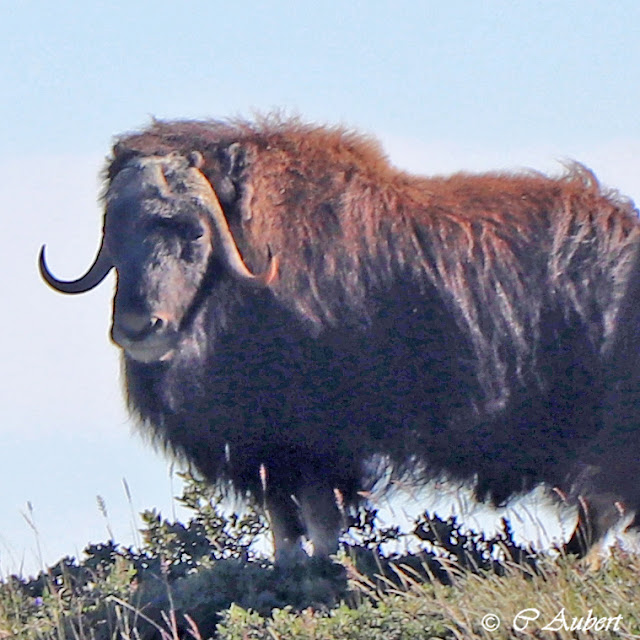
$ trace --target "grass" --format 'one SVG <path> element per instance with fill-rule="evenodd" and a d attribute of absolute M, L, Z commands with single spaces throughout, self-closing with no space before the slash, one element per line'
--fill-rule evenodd
<path fill-rule="evenodd" d="M 154 511 L 144 512 L 140 544 L 134 548 L 120 546 L 113 541 L 88 547 L 80 561 L 68 557 L 30 581 L 13 575 L 0 581 L 0 638 L 63 640 L 218 638 L 222 640 L 370 640 L 544 638 L 640 638 L 640 558 L 616 550 L 599 571 L 588 571 L 572 556 L 533 556 L 514 545 L 508 529 L 493 539 L 465 535 L 454 522 L 434 518 L 421 524 L 423 540 L 430 540 L 433 549 L 423 554 L 390 560 L 379 557 L 376 549 L 395 532 L 373 528 L 371 513 L 360 513 L 355 521 L 359 543 L 345 547 L 334 563 L 314 561 L 288 569 L 273 566 L 269 560 L 255 553 L 252 544 L 267 526 L 258 514 L 223 516 L 218 493 L 188 477 L 181 502 L 193 511 L 188 523 L 168 522 Z"/>
<path fill-rule="evenodd" d="M 288 609 L 264 618 L 238 608 L 230 608 L 220 628 L 223 638 L 288 638 L 306 640 L 361 638 L 383 639 L 454 638 L 466 639 L 509 638 L 577 638 L 636 637 L 640 631 L 638 609 L 637 563 L 629 566 L 626 559 L 618 557 L 612 560 L 607 570 L 596 576 L 583 574 L 573 561 L 565 560 L 550 564 L 539 573 L 529 574 L 519 566 L 508 567 L 503 576 L 467 573 L 459 575 L 453 585 L 443 585 L 436 581 L 428 582 L 408 568 L 400 566 L 394 570 L 401 581 L 400 588 L 392 580 L 382 588 L 367 578 L 357 577 L 353 588 L 363 596 L 360 604 L 352 610 L 342 605 L 328 612 L 306 611 L 298 614 Z M 581 631 L 570 626 L 586 628 L 590 609 L 593 619 L 621 617 L 616 630 L 610 624 L 610 633 L 593 628 Z M 551 629 L 545 634 L 542 630 L 545 625 Z M 564 608 L 564 618 L 558 618 Z"/>

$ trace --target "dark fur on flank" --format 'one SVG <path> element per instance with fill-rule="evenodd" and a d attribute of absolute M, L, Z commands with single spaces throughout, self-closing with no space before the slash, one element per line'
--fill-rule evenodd
<path fill-rule="evenodd" d="M 211 481 L 230 480 L 236 489 L 262 499 L 261 465 L 266 471 L 266 503 L 280 529 L 275 538 L 293 540 L 310 531 L 303 504 L 317 511 L 330 538 L 339 521 L 332 490 L 338 489 L 350 503 L 376 479 L 366 477 L 367 461 L 382 455 L 397 474 L 415 473 L 421 481 L 441 475 L 474 483 L 478 497 L 500 503 L 541 483 L 557 488 L 573 502 L 588 506 L 595 543 L 621 513 L 640 509 L 639 223 L 632 202 L 600 187 L 592 172 L 577 164 L 557 179 L 534 173 L 418 177 L 392 168 L 375 141 L 343 129 L 269 118 L 256 122 L 155 122 L 144 131 L 121 137 L 107 171 L 107 188 L 133 157 L 203 154 L 202 171 L 216 191 L 241 255 L 252 272 L 262 271 L 272 255 L 278 258 L 278 278 L 261 290 L 236 284 L 212 258 L 191 314 L 181 329 L 187 337 L 170 362 L 143 363 L 124 356 L 129 407 L 155 436 L 188 459 Z"/>

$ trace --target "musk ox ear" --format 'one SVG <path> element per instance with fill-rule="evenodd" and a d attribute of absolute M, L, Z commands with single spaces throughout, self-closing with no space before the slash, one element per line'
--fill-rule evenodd
<path fill-rule="evenodd" d="M 225 150 L 225 154 L 227 163 L 226 170 L 228 176 L 233 180 L 238 180 L 245 166 L 246 153 L 243 147 L 240 143 L 231 143 Z"/>
<path fill-rule="evenodd" d="M 202 154 L 198 151 L 192 151 L 188 157 L 189 166 L 197 169 L 201 169 L 204 165 L 204 158 Z"/>
<path fill-rule="evenodd" d="M 126 164 L 134 158 L 142 155 L 139 151 L 129 148 L 123 141 L 117 141 L 112 148 L 112 158 L 107 167 L 107 179 L 112 180 Z"/>
<path fill-rule="evenodd" d="M 221 202 L 226 205 L 231 205 L 237 200 L 238 192 L 238 184 L 241 179 L 242 171 L 245 165 L 244 161 L 245 153 L 240 143 L 233 143 L 219 150 L 218 160 L 220 164 L 221 174 L 215 185 L 216 192 Z"/>

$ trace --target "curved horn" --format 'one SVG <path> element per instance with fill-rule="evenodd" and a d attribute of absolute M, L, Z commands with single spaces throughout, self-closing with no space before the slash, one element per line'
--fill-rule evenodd
<path fill-rule="evenodd" d="M 199 169 L 199 154 L 193 153 L 190 159 L 193 168 L 203 180 L 202 199 L 203 203 L 209 212 L 215 244 L 215 249 L 221 252 L 222 261 L 236 279 L 251 285 L 261 287 L 267 286 L 275 279 L 278 269 L 278 259 L 269 253 L 269 264 L 263 273 L 255 274 L 250 271 L 244 262 L 232 234 L 220 202 L 211 184 Z"/>
<path fill-rule="evenodd" d="M 113 266 L 107 251 L 102 242 L 98 253 L 92 265 L 86 273 L 79 279 L 72 281 L 63 281 L 56 278 L 50 273 L 45 260 L 45 245 L 42 246 L 39 257 L 39 266 L 41 275 L 46 282 L 55 290 L 63 293 L 72 294 L 83 293 L 97 286 L 106 276 Z"/>

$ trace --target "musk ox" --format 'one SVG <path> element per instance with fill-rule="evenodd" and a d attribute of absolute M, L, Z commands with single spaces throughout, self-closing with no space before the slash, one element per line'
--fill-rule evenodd
<path fill-rule="evenodd" d="M 316 555 L 335 551 L 342 522 L 335 495 L 351 505 L 378 477 L 373 468 L 419 480 L 444 476 L 473 483 L 478 498 L 500 503 L 543 482 L 580 508 L 592 549 L 621 517 L 631 523 L 640 503 L 640 265 L 640 223 L 632 202 L 602 188 L 589 170 L 575 165 L 557 179 L 534 173 L 417 177 L 393 168 L 374 140 L 341 128 L 316 127 L 294 120 L 266 118 L 257 122 L 180 121 L 152 123 L 146 130 L 119 138 L 106 169 L 104 232 L 96 261 L 79 281 L 60 281 L 48 271 L 42 251 L 39 262 L 44 279 L 59 292 L 80 293 L 95 287 L 113 267 L 117 274 L 111 338 L 123 350 L 128 406 L 146 430 L 188 460 L 211 482 L 229 482 L 239 493 L 262 500 L 272 523 L 277 559 L 296 557 L 302 537 L 312 540 Z"/>

